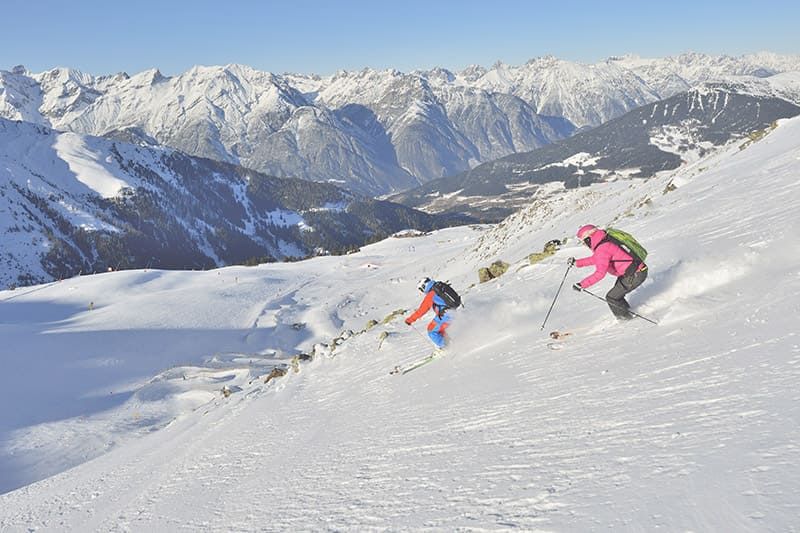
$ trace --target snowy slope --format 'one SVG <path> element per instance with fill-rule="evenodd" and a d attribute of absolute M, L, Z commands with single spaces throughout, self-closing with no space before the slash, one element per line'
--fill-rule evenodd
<path fill-rule="evenodd" d="M 0 373 L 0 387 L 20 401 L 2 403 L 3 471 L 7 489 L 94 457 L 78 467 L 0 496 L 0 529 L 9 530 L 309 530 L 433 529 L 794 531 L 798 526 L 797 494 L 800 489 L 800 403 L 796 385 L 800 372 L 800 346 L 797 329 L 800 254 L 797 175 L 800 170 L 800 119 L 791 119 L 742 151 L 737 147 L 644 182 L 616 181 L 570 191 L 534 205 L 495 227 L 450 229 L 419 238 L 389 239 L 346 257 L 198 273 L 130 272 L 92 277 L 0 295 L 6 363 L 16 371 Z M 613 224 L 635 233 L 650 250 L 650 278 L 630 299 L 638 311 L 661 322 L 615 324 L 603 303 L 565 288 L 544 333 L 539 328 L 566 269 L 566 257 L 585 253 L 573 240 L 554 257 L 530 266 L 524 258 L 551 239 L 569 236 L 585 222 Z M 334 350 L 267 384 L 250 378 L 264 373 L 263 359 L 288 356 L 347 329 L 361 330 L 367 320 L 417 303 L 416 279 L 426 273 L 449 279 L 464 293 L 466 307 L 457 312 L 449 355 L 405 376 L 389 376 L 389 368 L 428 353 L 428 342 L 397 319 L 346 339 Z M 513 265 L 505 277 L 472 288 L 476 268 L 501 257 Z M 546 348 L 550 329 L 574 332 L 557 352 Z M 250 354 L 250 365 L 231 356 L 208 357 L 228 351 Z M 225 398 L 217 392 L 225 383 L 243 389 Z M 571 271 L 568 284 L 588 273 Z"/>

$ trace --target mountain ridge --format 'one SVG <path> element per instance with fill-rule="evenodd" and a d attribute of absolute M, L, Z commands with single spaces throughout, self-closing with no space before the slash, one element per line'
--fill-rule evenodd
<path fill-rule="evenodd" d="M 763 53 L 736 57 L 693 54 L 650 60 L 627 55 L 591 64 L 578 63 L 545 56 L 515 67 L 499 62 L 489 69 L 474 65 L 456 73 L 440 68 L 403 73 L 395 69 L 342 71 L 326 76 L 261 72 L 244 65 L 195 67 L 175 76 L 163 76 L 156 68 L 130 76 L 124 73 L 95 77 L 71 69 L 55 69 L 34 75 L 22 67 L 0 72 L 0 115 L 91 135 L 105 135 L 128 129 L 187 153 L 243 165 L 273 175 L 342 183 L 358 193 L 380 195 L 410 188 L 516 152 L 528 151 L 570 136 L 576 127 L 593 127 L 635 108 L 670 96 L 700 82 L 746 75 L 763 77 L 788 70 L 800 70 L 800 57 Z"/>

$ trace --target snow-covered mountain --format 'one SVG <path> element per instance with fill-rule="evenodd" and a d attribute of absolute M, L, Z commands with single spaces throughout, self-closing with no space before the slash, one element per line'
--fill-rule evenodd
<path fill-rule="evenodd" d="M 330 184 L 267 176 L 238 166 L 189 156 L 171 149 L 132 145 L 106 138 L 89 137 L 73 133 L 61 133 L 44 126 L 0 119 L 0 235 L 2 239 L 0 286 L 27 284 L 113 268 L 207 268 L 226 264 L 303 257 L 325 250 L 339 251 L 360 246 L 367 241 L 412 226 L 430 230 L 448 223 L 399 205 L 361 197 Z"/>
<path fill-rule="evenodd" d="M 0 416 L 0 481 L 8 492 L 0 497 L 0 530 L 160 531 L 301 530 L 634 530 L 795 531 L 800 473 L 799 341 L 800 242 L 797 238 L 800 161 L 800 118 L 793 118 L 741 149 L 738 144 L 647 180 L 600 182 L 537 201 L 497 226 L 453 228 L 418 238 L 388 239 L 347 256 L 201 272 L 130 271 L 82 277 L 0 294 L 0 328 L 3 340 Z M 553 256 L 531 265 L 527 256 L 552 239 L 569 237 L 586 222 L 628 229 L 648 248 L 649 279 L 629 297 L 636 311 L 659 322 L 614 322 L 605 303 L 567 288 L 588 273 L 567 268 L 567 258 L 587 253 L 573 238 Z M 450 280 L 463 296 L 467 307 L 456 311 L 447 355 L 405 376 L 388 375 L 391 368 L 429 353 L 430 343 L 392 311 L 418 305 L 417 279 L 426 275 Z M 505 276 L 477 285 L 476 269 L 497 258 L 512 264 Z M 551 329 L 573 333 L 549 350 Z M 561 282 L 566 281 L 545 329 L 541 326 Z M 594 290 L 602 295 L 613 281 L 606 279 Z"/>
<path fill-rule="evenodd" d="M 737 57 L 690 54 L 653 60 L 626 56 L 586 65 L 550 57 L 536 58 L 519 67 L 498 63 L 488 69 L 476 66 L 454 73 L 441 68 L 404 74 L 395 70 L 343 72 L 330 76 L 264 73 L 242 65 L 195 67 L 175 77 L 164 77 L 158 70 L 98 77 L 65 68 L 32 74 L 22 67 L 0 72 L 0 117 L 33 122 L 62 130 L 146 143 L 159 143 L 191 154 L 241 165 L 273 175 L 339 183 L 357 192 L 375 195 L 406 189 L 434 179 L 463 172 L 477 165 L 510 154 L 528 151 L 568 136 L 578 127 L 594 127 L 640 106 L 660 100 L 707 81 L 728 81 L 734 76 L 760 77 L 800 70 L 800 57 L 764 53 Z"/>
<path fill-rule="evenodd" d="M 599 125 L 636 107 L 661 99 L 658 94 L 633 72 L 608 61 L 590 65 L 575 63 L 548 56 L 532 60 L 521 66 L 514 66 L 498 63 L 474 81 L 475 85 L 489 91 L 515 95 L 528 102 L 541 114 L 564 117 L 579 127 Z"/>
<path fill-rule="evenodd" d="M 527 145 L 532 149 L 568 136 L 574 129 L 568 121 L 538 115 L 534 108 L 522 99 L 510 95 L 457 84 L 451 73 L 442 69 L 406 74 L 395 71 L 375 71 L 367 69 L 359 72 L 341 72 L 322 82 L 315 93 L 315 101 L 346 113 L 370 113 L 383 126 L 393 145 L 400 165 L 426 181 L 434 177 L 444 177 L 472 167 L 479 163 L 523 150 Z"/>
<path fill-rule="evenodd" d="M 268 174 L 350 184 L 353 190 L 372 193 L 407 187 L 419 181 L 382 156 L 380 141 L 343 122 L 330 110 L 314 106 L 279 76 L 236 65 L 224 67 L 196 67 L 176 77 L 167 78 L 154 69 L 132 76 L 118 75 L 111 84 L 106 77 L 97 79 L 72 70 L 59 69 L 36 75 L 24 72 L 3 73 L 3 84 L 15 88 L 13 94 L 7 96 L 3 116 L 12 119 L 32 120 L 59 129 L 92 135 L 102 135 L 149 143 L 155 142 L 181 150 L 189 154 L 242 165 Z M 29 87 L 27 94 L 41 95 L 22 98 L 14 95 L 24 92 L 18 87 Z"/>
<path fill-rule="evenodd" d="M 616 57 L 590 65 L 566 61 L 550 56 L 533 59 L 521 66 L 512 66 L 499 62 L 488 70 L 473 66 L 456 77 L 466 83 L 492 91 L 516 95 L 532 105 L 541 114 L 565 117 L 578 127 L 599 125 L 639 106 L 670 97 L 706 82 L 728 82 L 742 76 L 764 78 L 780 73 L 800 71 L 800 56 L 788 56 L 769 53 L 751 54 L 737 57 L 688 53 L 673 57 L 647 59 L 632 55 Z"/>
<path fill-rule="evenodd" d="M 643 58 L 633 55 L 610 58 L 607 62 L 628 70 L 640 77 L 663 98 L 685 91 L 691 86 L 711 81 L 730 81 L 731 78 L 744 77 L 766 78 L 784 72 L 800 72 L 800 56 L 789 56 L 767 53 L 749 54 L 737 57 L 725 55 L 717 56 L 691 52 L 667 58 Z"/>
<path fill-rule="evenodd" d="M 421 76 L 374 72 L 363 78 L 377 94 L 376 102 L 334 100 L 336 105 L 325 105 L 325 100 L 294 88 L 293 81 L 307 91 L 313 90 L 314 77 L 280 76 L 237 65 L 221 67 L 197 67 L 170 79 L 153 70 L 130 77 L 97 78 L 62 68 L 35 75 L 21 69 L 0 73 L 0 116 L 29 121 L 84 134 L 163 144 L 191 154 L 241 165 L 273 175 L 339 183 L 357 192 L 375 195 L 408 188 L 430 179 L 461 171 L 473 164 L 523 149 L 531 149 L 568 135 L 574 129 L 565 121 L 549 121 L 540 117 L 522 101 L 473 90 L 454 103 L 452 115 Z M 339 87 L 343 75 L 325 81 L 334 87 Z M 474 108 L 468 113 L 460 111 L 474 101 Z M 484 123 L 491 124 L 494 131 L 485 131 Z"/>
<path fill-rule="evenodd" d="M 748 143 L 770 129 L 777 119 L 800 115 L 800 106 L 784 99 L 800 88 L 798 73 L 789 73 L 775 81 L 748 79 L 744 82 L 710 82 L 658 102 L 640 107 L 600 126 L 528 153 L 519 153 L 480 165 L 463 174 L 432 181 L 418 188 L 390 197 L 396 201 L 431 212 L 468 213 L 483 220 L 498 221 L 541 195 L 560 194 L 561 189 L 584 186 L 599 181 L 652 177 L 658 172 L 690 163 L 731 142 Z"/>

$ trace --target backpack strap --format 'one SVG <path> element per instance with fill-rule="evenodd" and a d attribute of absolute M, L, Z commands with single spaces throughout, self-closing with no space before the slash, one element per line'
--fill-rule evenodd
<path fill-rule="evenodd" d="M 607 234 L 600 242 L 599 242 L 595 248 L 596 250 L 602 243 L 609 242 L 616 245 L 628 254 L 631 258 L 631 265 L 627 270 L 626 268 L 626 273 L 633 268 L 632 272 L 638 271 L 643 264 L 645 263 L 638 259 L 636 255 L 630 251 L 626 250 L 618 240 Z M 627 260 L 611 260 L 610 263 L 627 262 Z"/>
<path fill-rule="evenodd" d="M 434 294 L 434 298 L 432 302 L 432 306 L 435 313 L 440 317 L 444 314 L 448 307 L 446 303 L 442 297 L 438 294 L 435 288 L 437 281 L 431 288 L 431 290 Z M 442 302 L 441 305 L 436 301 L 438 300 Z"/>

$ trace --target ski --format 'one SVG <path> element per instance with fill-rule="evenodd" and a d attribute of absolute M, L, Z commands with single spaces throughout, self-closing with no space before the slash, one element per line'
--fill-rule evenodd
<path fill-rule="evenodd" d="M 445 352 L 441 350 L 436 350 L 424 358 L 423 358 L 403 366 L 395 366 L 389 373 L 390 375 L 399 374 L 406 374 L 427 364 L 444 355 Z"/>

